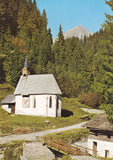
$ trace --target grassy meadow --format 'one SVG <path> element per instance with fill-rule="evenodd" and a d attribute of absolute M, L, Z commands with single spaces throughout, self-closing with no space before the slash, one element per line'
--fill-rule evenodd
<path fill-rule="evenodd" d="M 34 132 L 39 131 L 56 128 L 68 126 L 77 123 L 83 122 L 83 121 L 80 117 L 87 114 L 79 108 L 84 107 L 86 106 L 81 104 L 74 98 L 68 98 L 62 97 L 62 117 L 55 118 L 47 117 L 28 116 L 20 115 L 13 115 L 9 114 L 1 108 L 1 104 L 0 107 L 0 134 L 17 134 Z M 0 86 L 0 101 L 8 94 L 13 93 L 13 89 L 9 87 L 6 85 L 5 85 Z M 95 115 L 89 114 L 89 117 L 91 118 Z M 48 124 L 44 121 L 48 120 L 50 123 Z"/>

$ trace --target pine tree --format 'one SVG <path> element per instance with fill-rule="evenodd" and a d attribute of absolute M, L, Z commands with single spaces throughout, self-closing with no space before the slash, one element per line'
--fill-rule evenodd
<path fill-rule="evenodd" d="M 106 37 L 102 40 L 100 42 L 100 46 L 97 53 L 96 53 L 94 57 L 94 61 L 96 62 L 96 71 L 97 73 L 94 80 L 94 86 L 93 86 L 95 91 L 99 93 L 102 97 L 104 102 L 109 103 L 113 103 L 113 20 L 113 16 L 107 15 L 106 13 L 106 18 L 107 18 L 104 25 L 103 24 L 106 33 Z M 106 1 L 106 2 L 111 8 L 113 11 L 113 1 L 111 0 L 110 1 Z"/>
<path fill-rule="evenodd" d="M 55 59 L 55 64 L 58 65 L 63 65 L 65 57 L 65 44 L 64 35 L 63 34 L 61 24 L 59 27 L 59 31 L 57 40 L 56 40 L 54 45 L 53 48 L 54 55 Z"/>
<path fill-rule="evenodd" d="M 64 37 L 62 30 L 62 27 L 60 23 L 59 29 L 58 38 L 57 42 L 59 49 L 63 49 L 61 48 L 63 47 L 65 42 Z"/>

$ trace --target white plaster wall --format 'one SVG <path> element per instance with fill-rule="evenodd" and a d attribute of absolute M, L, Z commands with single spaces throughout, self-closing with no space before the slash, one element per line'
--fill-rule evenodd
<path fill-rule="evenodd" d="M 105 150 L 109 150 L 109 158 L 113 158 L 113 142 L 104 141 L 93 139 L 88 139 L 88 148 L 93 150 L 93 142 L 97 142 L 97 156 L 101 157 L 105 157 Z M 88 152 L 92 155 L 93 155 L 93 151 Z"/>
<path fill-rule="evenodd" d="M 3 109 L 10 113 L 11 113 L 11 109 L 10 107 L 9 109 L 7 104 L 3 104 L 2 107 Z"/>
<path fill-rule="evenodd" d="M 30 95 L 29 98 L 30 99 L 29 108 L 25 108 L 21 105 L 23 105 L 22 98 L 21 94 L 20 96 L 19 96 L 20 95 L 16 96 L 15 100 L 16 100 L 15 114 L 28 115 L 41 116 L 56 117 L 56 105 L 57 97 L 56 95 Z M 59 117 L 60 115 L 61 117 L 61 102 L 59 98 L 59 108 L 57 112 Z M 53 107 L 49 108 L 49 100 L 50 96 L 52 96 L 52 106 Z M 36 108 L 34 108 L 34 97 L 36 100 Z"/>
<path fill-rule="evenodd" d="M 16 96 L 16 103 L 15 114 L 27 115 L 46 116 L 46 96 L 44 95 L 30 95 L 29 97 L 30 101 L 29 106 L 30 107 L 26 108 L 23 107 L 22 96 Z M 34 108 L 34 96 L 36 99 L 36 108 Z"/>
<path fill-rule="evenodd" d="M 57 116 L 60 117 L 61 117 L 61 99 L 59 97 L 58 102 L 58 106 L 59 104 L 57 111 Z"/>
<path fill-rule="evenodd" d="M 15 114 L 20 114 L 22 110 L 22 96 L 20 95 L 16 95 L 15 98 L 15 103 L 16 101 L 15 106 Z"/>
<path fill-rule="evenodd" d="M 46 116 L 46 97 L 48 96 L 44 95 L 37 95 L 36 98 L 36 107 L 38 115 L 42 116 Z"/>

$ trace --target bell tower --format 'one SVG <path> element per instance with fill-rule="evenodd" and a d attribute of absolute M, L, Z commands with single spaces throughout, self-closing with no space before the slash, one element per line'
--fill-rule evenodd
<path fill-rule="evenodd" d="M 24 63 L 24 69 L 23 67 L 22 72 L 23 78 L 28 78 L 26 77 L 30 74 L 28 70 L 28 63 L 27 56 Z"/>

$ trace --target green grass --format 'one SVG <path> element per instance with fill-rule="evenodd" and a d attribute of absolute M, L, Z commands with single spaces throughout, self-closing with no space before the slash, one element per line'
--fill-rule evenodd
<path fill-rule="evenodd" d="M 85 107 L 76 100 L 78 99 L 72 98 L 62 98 L 62 112 L 63 116 L 58 118 L 44 117 L 33 116 L 15 115 L 10 115 L 0 107 L 0 129 L 1 133 L 7 134 L 10 133 L 22 133 L 38 131 L 47 130 L 47 129 L 63 127 L 75 124 L 75 123 L 79 123 L 84 121 L 79 117 L 85 115 L 86 113 L 79 108 L 83 107 Z M 2 100 L 5 96 L 13 91 L 10 87 L 5 86 L 4 88 L 0 86 L 0 100 Z M 44 123 L 47 119 L 50 123 L 48 124 Z M 89 114 L 89 117 L 91 118 L 95 115 Z"/>
<path fill-rule="evenodd" d="M 83 139 L 84 138 L 86 138 L 89 134 L 89 130 L 87 129 L 71 129 L 71 130 L 60 132 L 49 134 L 44 137 L 45 141 L 46 140 L 50 139 L 58 141 L 62 141 L 66 143 L 74 143 Z"/>

